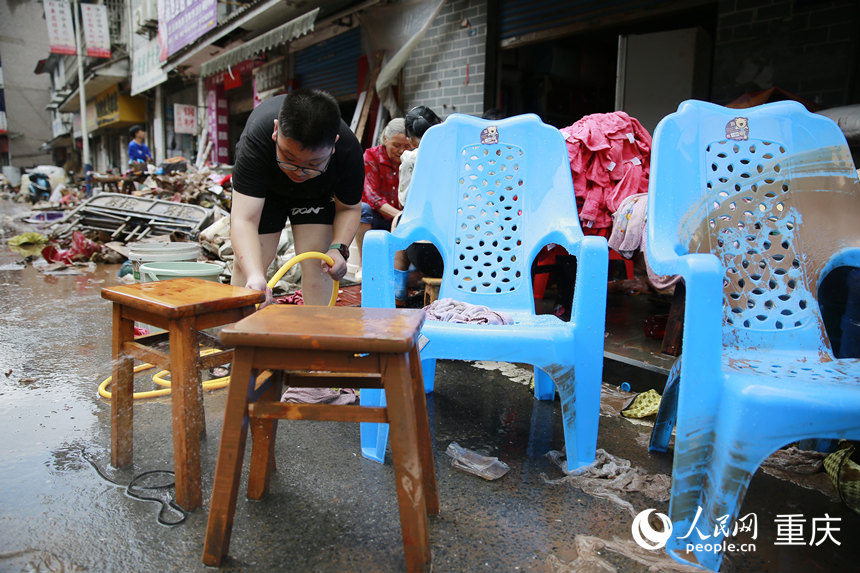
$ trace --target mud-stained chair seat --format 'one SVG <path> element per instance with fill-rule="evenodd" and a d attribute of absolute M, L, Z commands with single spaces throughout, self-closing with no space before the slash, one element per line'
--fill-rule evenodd
<path fill-rule="evenodd" d="M 683 351 L 669 376 L 651 442 L 651 450 L 666 451 L 675 425 L 674 463 L 670 510 L 673 532 L 665 548 L 676 559 L 718 571 L 723 556 L 717 551 L 685 553 L 686 539 L 677 538 L 695 527 L 718 546 L 725 529 L 732 530 L 750 480 L 758 467 L 773 451 L 798 440 L 828 438 L 860 439 L 860 359 L 835 359 L 822 319 L 816 294 L 823 278 L 836 267 L 860 267 L 860 184 L 845 139 L 834 121 L 808 112 L 797 102 L 782 102 L 740 110 L 689 100 L 658 124 L 653 144 L 648 212 L 648 259 L 654 271 L 662 275 L 682 275 L 686 288 Z"/>
<path fill-rule="evenodd" d="M 602 367 L 608 258 L 606 240 L 601 237 L 584 237 L 579 224 L 566 145 L 560 132 L 531 113 L 493 122 L 456 113 L 428 131 L 422 142 L 405 208 L 395 232 L 369 231 L 365 238 L 362 260 L 364 264 L 362 302 L 363 307 L 394 307 L 393 254 L 422 239 L 434 243 L 445 263 L 438 296 L 490 308 L 512 316 L 513 325 L 483 325 L 428 321 L 422 327 L 421 356 L 426 392 L 433 391 L 436 359 L 483 360 L 525 363 L 534 365 L 536 399 L 553 400 L 557 389 L 560 396 L 568 465 L 571 470 L 594 461 L 595 455 Z M 559 245 L 578 259 L 572 317 L 568 323 L 552 315 L 535 314 L 530 265 L 542 248 L 551 243 Z M 364 457 L 384 461 L 388 427 L 364 424 L 361 430 Z M 362 405 L 383 403 L 380 392 L 362 394 Z"/>

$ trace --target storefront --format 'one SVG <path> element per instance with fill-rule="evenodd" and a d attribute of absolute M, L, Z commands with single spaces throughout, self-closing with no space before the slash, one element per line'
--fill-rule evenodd
<path fill-rule="evenodd" d="M 87 114 L 87 128 L 92 137 L 91 141 L 93 149 L 92 154 L 95 170 L 103 172 L 116 168 L 122 171 L 128 163 L 127 146 L 129 140 L 128 127 L 137 124 L 146 124 L 146 103 L 145 99 L 120 93 L 119 85 L 115 84 L 98 95 L 88 103 Z"/>

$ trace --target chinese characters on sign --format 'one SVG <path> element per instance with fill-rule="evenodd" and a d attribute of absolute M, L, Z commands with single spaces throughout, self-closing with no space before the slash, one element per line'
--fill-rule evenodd
<path fill-rule="evenodd" d="M 196 107 L 192 105 L 178 104 L 177 102 L 174 106 L 174 131 L 178 134 L 196 134 Z"/>
<path fill-rule="evenodd" d="M 72 19 L 72 14 L 70 4 L 64 0 L 45 0 L 44 4 L 45 16 L 48 29 L 48 37 L 50 49 L 50 53 L 57 54 L 61 54 L 76 55 L 76 49 L 75 34 Z"/>
<path fill-rule="evenodd" d="M 158 0 L 158 27 L 160 40 L 165 48 L 161 55 L 161 60 L 163 60 L 198 38 L 204 33 L 215 26 L 217 18 L 217 0 Z"/>
<path fill-rule="evenodd" d="M 213 145 L 209 159 L 213 163 L 229 163 L 228 139 L 227 122 L 228 112 L 226 95 L 222 84 L 216 84 L 208 88 L 207 95 L 207 130 L 209 138 Z"/>
<path fill-rule="evenodd" d="M 110 39 L 106 6 L 93 4 L 81 4 L 82 23 L 86 45 L 86 55 L 92 57 L 111 58 Z"/>
<path fill-rule="evenodd" d="M 255 107 L 271 96 L 284 91 L 286 78 L 285 63 L 285 58 L 279 58 L 256 68 L 252 71 L 253 75 L 253 82 L 254 104 Z"/>
<path fill-rule="evenodd" d="M 160 84 L 167 80 L 167 74 L 163 71 L 159 58 L 159 47 L 156 39 L 147 40 L 135 34 L 131 83 L 131 96 L 136 95 Z"/>

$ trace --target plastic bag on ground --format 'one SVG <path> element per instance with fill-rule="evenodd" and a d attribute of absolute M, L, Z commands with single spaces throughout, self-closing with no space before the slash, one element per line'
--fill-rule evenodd
<path fill-rule="evenodd" d="M 493 480 L 498 479 L 505 475 L 510 469 L 508 465 L 494 457 L 484 456 L 473 451 L 462 447 L 456 442 L 452 442 L 446 450 L 446 454 L 452 458 L 452 466 L 463 471 L 479 476 L 487 480 Z"/>

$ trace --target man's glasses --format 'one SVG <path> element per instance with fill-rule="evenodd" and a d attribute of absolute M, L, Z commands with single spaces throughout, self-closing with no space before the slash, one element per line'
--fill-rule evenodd
<path fill-rule="evenodd" d="M 312 177 L 318 176 L 325 172 L 330 164 L 331 158 L 335 151 L 335 147 L 332 147 L 332 150 L 325 165 L 320 169 L 304 167 L 288 162 L 280 160 L 276 157 L 277 164 L 283 169 L 287 171 L 299 171 L 304 175 Z"/>

